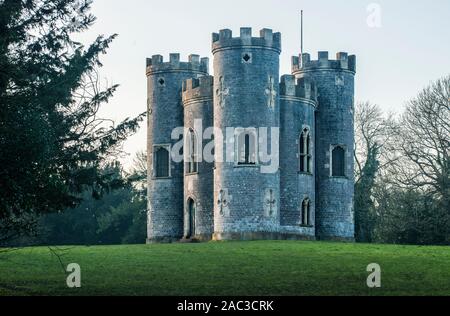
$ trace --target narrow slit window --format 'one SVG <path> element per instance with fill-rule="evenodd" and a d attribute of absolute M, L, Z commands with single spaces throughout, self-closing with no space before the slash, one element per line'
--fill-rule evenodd
<path fill-rule="evenodd" d="M 310 226 L 311 224 L 310 218 L 311 204 L 309 198 L 307 198 L 303 200 L 301 210 L 301 225 L 304 226 Z"/>
<path fill-rule="evenodd" d="M 195 133 L 191 128 L 188 133 L 188 154 L 187 169 L 187 173 L 194 173 L 198 172 L 198 168 L 197 149 L 197 141 Z"/>
<path fill-rule="evenodd" d="M 307 157 L 306 161 L 307 165 L 306 164 L 307 171 L 308 173 L 312 173 L 312 161 L 311 144 L 311 137 L 309 132 L 308 131 L 306 143 L 307 144 L 306 147 L 307 152 L 306 153 Z"/>
<path fill-rule="evenodd" d="M 312 159 L 311 140 L 311 136 L 308 128 L 304 129 L 300 136 L 299 143 L 299 158 L 300 172 L 305 173 L 312 173 Z"/>
<path fill-rule="evenodd" d="M 249 132 L 243 132 L 238 134 L 237 141 L 237 149 L 238 165 L 256 165 L 256 137 L 255 133 Z"/>

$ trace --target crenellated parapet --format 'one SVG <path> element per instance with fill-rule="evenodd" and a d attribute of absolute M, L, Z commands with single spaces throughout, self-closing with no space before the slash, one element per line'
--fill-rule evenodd
<path fill-rule="evenodd" d="M 220 50 L 236 48 L 237 47 L 260 48 L 272 49 L 280 53 L 281 51 L 281 33 L 277 32 L 275 33 L 270 29 L 264 29 L 260 30 L 260 37 L 252 37 L 252 28 L 245 27 L 240 29 L 240 37 L 233 37 L 232 31 L 228 29 L 220 30 L 220 33 L 212 33 L 212 50 L 213 54 Z"/>
<path fill-rule="evenodd" d="M 182 98 L 184 106 L 185 106 L 191 102 L 205 100 L 213 100 L 213 93 L 214 77 L 208 75 L 197 78 L 193 78 L 189 79 L 183 82 L 182 91 Z"/>
<path fill-rule="evenodd" d="M 329 53 L 326 51 L 318 52 L 318 60 L 311 60 L 310 55 L 311 54 L 305 53 L 299 56 L 292 56 L 292 73 L 295 74 L 302 72 L 322 70 L 338 70 L 349 71 L 355 74 L 356 70 L 356 55 L 349 55 L 345 52 L 340 52 L 336 54 L 336 59 L 334 60 L 329 59 Z"/>
<path fill-rule="evenodd" d="M 149 243 L 198 240 L 306 239 L 337 239 L 352 240 L 354 236 L 354 113 L 356 57 L 345 52 L 336 53 L 336 58 L 323 50 L 316 57 L 306 53 L 292 57 L 292 73 L 280 77 L 281 33 L 265 28 L 253 33 L 251 27 L 243 27 L 233 33 L 229 28 L 212 34 L 212 45 L 214 76 L 209 75 L 209 59 L 192 54 L 182 61 L 178 52 L 166 57 L 154 55 L 146 59 L 147 88 L 147 154 L 148 185 L 147 234 Z M 182 131 L 178 137 L 174 137 L 174 131 Z"/>
<path fill-rule="evenodd" d="M 316 86 L 313 81 L 307 78 L 302 78 L 298 79 L 293 75 L 284 75 L 281 77 L 280 88 L 280 96 L 281 98 L 285 97 L 290 98 L 299 98 L 306 99 L 316 104 L 317 100 L 317 90 Z"/>
<path fill-rule="evenodd" d="M 170 54 L 169 62 L 164 62 L 163 55 L 154 55 L 146 60 L 146 70 L 147 76 L 154 74 L 160 73 L 175 72 L 196 72 L 204 74 L 209 74 L 209 57 L 202 58 L 198 55 L 192 54 L 188 56 L 188 61 L 184 62 L 180 61 L 180 54 L 176 53 Z"/>

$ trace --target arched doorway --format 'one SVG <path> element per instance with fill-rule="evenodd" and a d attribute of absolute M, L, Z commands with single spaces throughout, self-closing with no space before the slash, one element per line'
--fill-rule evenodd
<path fill-rule="evenodd" d="M 187 239 L 193 238 L 195 235 L 195 219 L 196 207 L 195 202 L 194 200 L 190 198 L 188 201 L 187 205 L 188 215 L 187 220 L 188 218 L 188 223 L 187 227 L 188 229 L 186 236 Z"/>

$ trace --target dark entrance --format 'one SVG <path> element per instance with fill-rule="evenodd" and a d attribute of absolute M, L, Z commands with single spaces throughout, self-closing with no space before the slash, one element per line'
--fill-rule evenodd
<path fill-rule="evenodd" d="M 193 199 L 189 199 L 188 202 L 188 222 L 189 220 L 188 226 L 188 230 L 186 238 L 189 239 L 194 237 L 195 235 L 195 218 L 196 208 L 195 203 Z"/>

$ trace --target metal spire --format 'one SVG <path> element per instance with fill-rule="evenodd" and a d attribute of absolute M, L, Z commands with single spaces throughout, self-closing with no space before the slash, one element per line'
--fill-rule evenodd
<path fill-rule="evenodd" d="M 303 56 L 303 51 L 304 53 L 303 48 L 303 10 L 301 10 L 301 56 Z"/>

